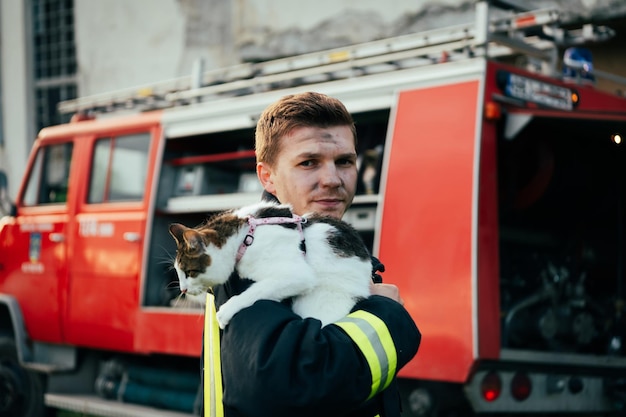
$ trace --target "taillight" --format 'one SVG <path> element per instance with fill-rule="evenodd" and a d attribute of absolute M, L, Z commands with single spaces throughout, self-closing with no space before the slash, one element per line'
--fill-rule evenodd
<path fill-rule="evenodd" d="M 524 373 L 516 373 L 513 378 L 511 382 L 511 394 L 514 399 L 518 401 L 522 401 L 527 399 L 530 395 L 532 390 L 532 383 L 529 377 Z"/>
<path fill-rule="evenodd" d="M 481 392 L 483 399 L 489 402 L 496 400 L 499 396 L 501 392 L 502 386 L 502 382 L 498 374 L 492 371 L 486 374 L 483 378 L 481 385 Z"/>

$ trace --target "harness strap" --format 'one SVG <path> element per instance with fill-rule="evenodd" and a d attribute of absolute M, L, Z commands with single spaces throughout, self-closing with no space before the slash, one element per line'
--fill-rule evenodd
<path fill-rule="evenodd" d="M 224 417 L 224 411 L 222 399 L 223 393 L 221 368 L 220 345 L 220 331 L 216 316 L 215 300 L 213 294 L 207 293 L 205 312 L 204 329 L 204 346 L 205 346 L 203 370 L 204 374 L 204 417 Z"/>
<path fill-rule="evenodd" d="M 247 221 L 249 225 L 249 229 L 248 232 L 240 246 L 237 253 L 237 262 L 242 258 L 248 246 L 252 244 L 254 240 L 254 232 L 257 226 L 261 225 L 276 224 L 281 224 L 296 223 L 299 232 L 302 244 L 304 241 L 304 236 L 302 227 L 302 223 L 306 223 L 307 219 L 294 214 L 292 217 L 278 217 L 256 218 L 252 216 L 248 216 Z"/>

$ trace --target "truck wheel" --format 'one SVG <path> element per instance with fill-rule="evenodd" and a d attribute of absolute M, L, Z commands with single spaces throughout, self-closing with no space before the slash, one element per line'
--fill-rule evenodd
<path fill-rule="evenodd" d="M 39 417 L 45 415 L 45 407 L 43 397 L 43 382 L 41 376 L 36 373 L 27 370 L 21 367 L 18 360 L 16 345 L 12 338 L 4 337 L 0 337 L 0 417 Z"/>
<path fill-rule="evenodd" d="M 471 417 L 475 416 L 463 394 L 461 385 L 436 382 L 432 381 L 414 381 L 403 379 L 398 379 L 404 414 L 408 417 Z"/>
<path fill-rule="evenodd" d="M 398 382 L 402 403 L 403 415 L 405 414 L 409 417 L 439 417 L 437 413 L 437 405 L 436 396 L 432 389 L 426 384 L 408 380 L 399 379 Z"/>

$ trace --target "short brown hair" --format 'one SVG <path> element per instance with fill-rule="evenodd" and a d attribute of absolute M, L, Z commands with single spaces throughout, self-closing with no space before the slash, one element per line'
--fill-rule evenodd
<path fill-rule="evenodd" d="M 349 126 L 352 132 L 356 146 L 356 130 L 353 119 L 341 101 L 323 94 L 314 92 L 304 92 L 285 96 L 266 108 L 261 115 L 257 123 L 255 135 L 255 147 L 257 162 L 265 162 L 273 166 L 280 150 L 280 140 L 295 128 L 300 127 L 322 127 Z"/>

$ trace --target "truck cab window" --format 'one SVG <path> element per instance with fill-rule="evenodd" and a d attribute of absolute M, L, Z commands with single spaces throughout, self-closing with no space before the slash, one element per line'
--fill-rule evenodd
<path fill-rule="evenodd" d="M 126 201 L 141 201 L 144 195 L 150 139 L 149 133 L 142 133 L 111 138 L 100 139 L 96 142 L 93 155 L 93 160 L 88 195 L 88 203 L 96 203 Z"/>
<path fill-rule="evenodd" d="M 47 204 L 63 204 L 67 201 L 68 183 L 70 168 L 73 143 L 69 142 L 68 143 L 58 144 L 47 146 L 39 149 L 34 163 L 32 167 L 23 198 L 23 204 L 26 206 L 33 206 Z"/>

